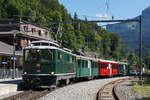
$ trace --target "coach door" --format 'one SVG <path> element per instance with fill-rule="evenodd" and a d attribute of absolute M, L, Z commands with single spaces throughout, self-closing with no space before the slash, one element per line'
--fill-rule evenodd
<path fill-rule="evenodd" d="M 92 71 L 91 66 L 91 62 L 92 61 L 88 60 L 88 67 L 90 70 L 90 76 L 92 76 Z"/>
<path fill-rule="evenodd" d="M 109 67 L 110 71 L 110 75 L 112 75 L 112 64 L 110 62 Z"/>

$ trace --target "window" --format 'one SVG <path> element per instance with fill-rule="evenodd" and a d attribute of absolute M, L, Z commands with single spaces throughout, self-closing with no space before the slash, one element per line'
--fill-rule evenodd
<path fill-rule="evenodd" d="M 72 56 L 70 56 L 70 61 L 68 62 L 72 63 L 73 61 L 72 60 Z"/>
<path fill-rule="evenodd" d="M 88 61 L 85 62 L 86 66 L 84 67 L 88 67 Z"/>
<path fill-rule="evenodd" d="M 78 67 L 82 66 L 81 65 L 81 60 L 78 60 Z"/>
<path fill-rule="evenodd" d="M 84 60 L 82 60 L 82 67 L 84 67 Z"/>
<path fill-rule="evenodd" d="M 109 65 L 108 64 L 102 63 L 101 66 L 101 68 L 105 68 Z"/>
<path fill-rule="evenodd" d="M 73 56 L 72 57 L 72 62 L 76 61 L 75 60 Z"/>
<path fill-rule="evenodd" d="M 36 50 L 38 49 L 34 50 L 25 50 L 25 56 L 24 54 L 25 60 L 26 62 L 37 61 L 39 61 L 40 57 L 40 50 Z"/>
<path fill-rule="evenodd" d="M 96 67 L 98 67 L 98 63 L 96 61 L 95 65 L 96 63 Z"/>
<path fill-rule="evenodd" d="M 58 59 L 60 59 L 60 52 L 58 52 Z"/>
<path fill-rule="evenodd" d="M 45 62 L 49 62 L 53 60 L 53 54 L 52 50 L 48 49 L 41 49 L 43 50 L 39 49 L 33 49 L 29 50 L 25 50 L 25 53 L 24 58 L 26 62 L 31 62 L 38 61 Z"/>
<path fill-rule="evenodd" d="M 67 57 L 67 61 L 69 62 L 70 59 L 68 58 L 70 58 L 68 54 Z"/>
<path fill-rule="evenodd" d="M 70 63 L 72 63 L 72 56 L 68 55 L 67 56 L 67 61 Z"/>
<path fill-rule="evenodd" d="M 49 62 L 53 60 L 53 54 L 52 50 L 48 49 L 43 49 L 45 50 L 41 50 L 41 60 L 40 58 L 41 62 Z"/>
<path fill-rule="evenodd" d="M 92 62 L 92 67 L 94 67 L 94 62 Z"/>
<path fill-rule="evenodd" d="M 45 32 L 45 37 L 48 37 L 48 32 Z"/>
<path fill-rule="evenodd" d="M 33 28 L 31 29 L 32 33 L 36 32 L 36 30 L 37 29 Z"/>
<path fill-rule="evenodd" d="M 59 51 L 58 54 L 58 60 L 62 59 L 62 55 Z"/>
<path fill-rule="evenodd" d="M 103 64 L 101 64 L 101 69 L 103 66 Z"/>
<path fill-rule="evenodd" d="M 29 31 L 28 30 L 28 26 L 23 26 L 25 32 Z"/>
<path fill-rule="evenodd" d="M 42 33 L 40 29 L 38 32 L 39 36 L 42 36 Z"/>

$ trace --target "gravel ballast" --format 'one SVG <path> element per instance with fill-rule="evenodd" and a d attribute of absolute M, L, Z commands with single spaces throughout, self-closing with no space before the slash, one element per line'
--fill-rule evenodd
<path fill-rule="evenodd" d="M 137 94 L 132 91 L 131 92 L 132 83 L 131 85 L 131 80 L 129 80 L 124 82 L 120 84 L 119 84 L 118 88 L 118 92 L 121 98 L 121 100 L 142 100 L 142 97 L 141 96 Z"/>
<path fill-rule="evenodd" d="M 45 96 L 39 99 L 42 100 L 96 100 L 97 96 L 97 94 L 99 90 L 103 85 L 107 83 L 121 78 L 126 78 L 124 77 L 117 77 L 115 78 L 100 79 L 94 80 L 83 82 L 78 83 L 71 85 L 66 86 L 62 88 L 57 89 L 49 94 L 48 94 Z"/>

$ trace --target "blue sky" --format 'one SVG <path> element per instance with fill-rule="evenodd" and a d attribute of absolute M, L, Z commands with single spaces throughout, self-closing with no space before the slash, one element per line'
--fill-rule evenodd
<path fill-rule="evenodd" d="M 63 4 L 71 15 L 74 15 L 74 12 L 78 12 L 77 13 L 80 18 L 84 18 L 84 15 L 89 16 L 88 19 L 88 20 L 97 19 L 103 19 L 105 18 L 93 18 L 97 16 L 104 17 L 107 19 L 112 17 L 110 16 L 114 16 L 115 19 L 126 19 L 135 17 L 141 14 L 144 9 L 149 6 L 150 6 L 150 0 L 59 0 L 60 3 Z M 109 6 L 106 6 L 106 1 L 109 1 Z M 109 7 L 109 9 L 106 8 Z"/>

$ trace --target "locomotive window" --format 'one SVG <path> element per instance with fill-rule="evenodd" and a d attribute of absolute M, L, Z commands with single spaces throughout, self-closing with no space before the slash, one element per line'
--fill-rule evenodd
<path fill-rule="evenodd" d="M 39 49 L 41 50 L 37 49 L 32 49 L 30 50 L 25 50 L 25 54 L 24 58 L 25 56 L 25 61 L 28 61 L 26 62 L 31 61 L 31 62 L 34 61 L 39 61 L 44 62 L 48 62 L 53 60 L 53 54 L 52 50 L 46 49 Z"/>
<path fill-rule="evenodd" d="M 68 54 L 67 56 L 67 60 L 69 63 L 70 58 Z"/>
<path fill-rule="evenodd" d="M 60 52 L 58 52 L 58 59 L 60 59 Z"/>
<path fill-rule="evenodd" d="M 59 51 L 58 53 L 58 58 L 59 60 L 62 59 L 62 55 Z"/>
<path fill-rule="evenodd" d="M 41 62 L 49 62 L 53 60 L 53 54 L 52 50 L 46 49 L 47 50 L 43 49 L 45 50 L 41 50 Z"/>
<path fill-rule="evenodd" d="M 31 61 L 39 61 L 40 57 L 40 50 L 35 50 L 31 49 L 33 50 L 25 50 L 25 54 L 24 58 L 25 56 L 25 61 L 28 61 L 26 62 Z"/>
<path fill-rule="evenodd" d="M 70 56 L 70 61 L 68 62 L 72 63 L 72 56 Z"/>
<path fill-rule="evenodd" d="M 73 56 L 72 57 L 72 62 L 76 61 L 75 60 Z"/>

